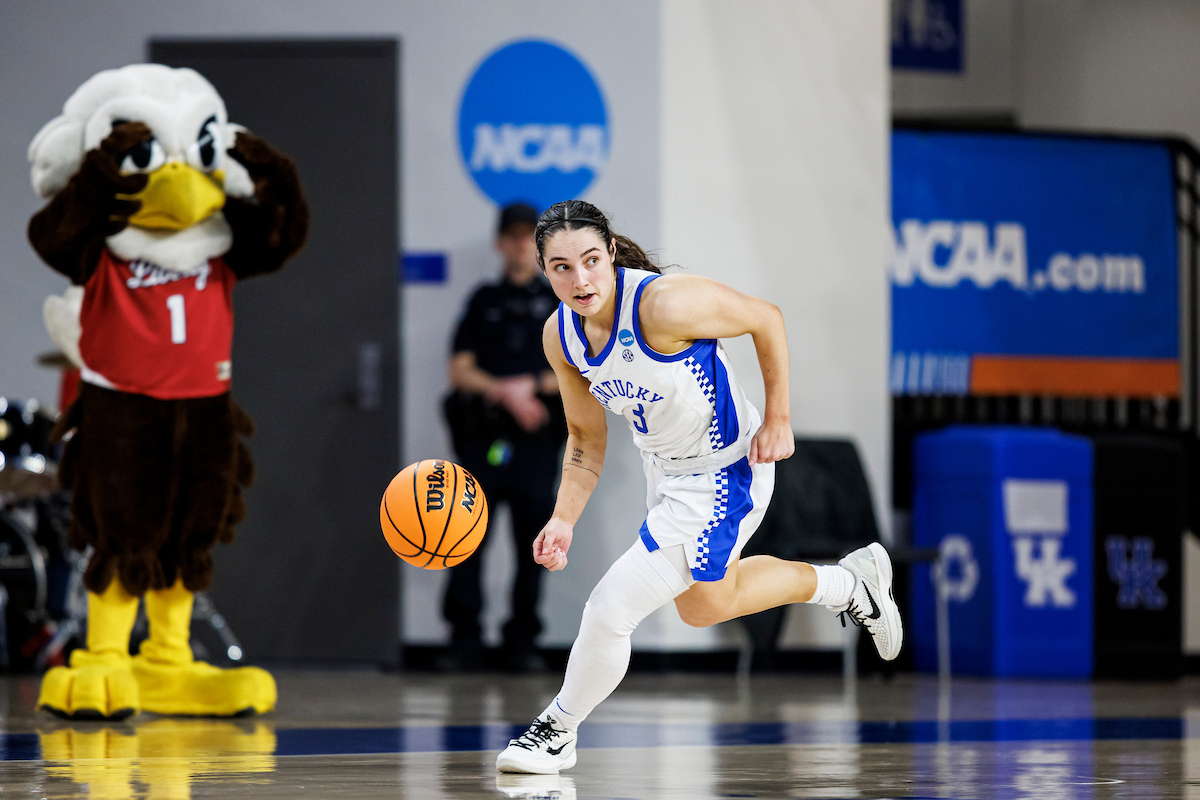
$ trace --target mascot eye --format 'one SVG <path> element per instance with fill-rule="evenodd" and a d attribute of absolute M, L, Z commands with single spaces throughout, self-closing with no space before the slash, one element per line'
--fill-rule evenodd
<path fill-rule="evenodd" d="M 165 155 L 157 139 L 153 139 L 146 141 L 140 142 L 128 150 L 121 162 L 120 168 L 121 174 L 146 173 L 151 172 L 162 166 L 165 161 Z"/>
<path fill-rule="evenodd" d="M 216 165 L 218 153 L 218 145 L 216 135 L 217 120 L 214 116 L 207 119 L 201 127 L 196 142 L 188 149 L 188 160 L 192 165 L 205 171 L 213 169 Z"/>

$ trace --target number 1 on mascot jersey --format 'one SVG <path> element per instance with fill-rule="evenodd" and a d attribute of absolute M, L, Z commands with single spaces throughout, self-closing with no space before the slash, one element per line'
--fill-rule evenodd
<path fill-rule="evenodd" d="M 186 324 L 185 303 L 183 295 L 172 295 L 167 298 L 167 305 L 170 312 L 171 332 L 171 341 L 175 344 L 181 344 L 186 342 L 187 338 Z"/>

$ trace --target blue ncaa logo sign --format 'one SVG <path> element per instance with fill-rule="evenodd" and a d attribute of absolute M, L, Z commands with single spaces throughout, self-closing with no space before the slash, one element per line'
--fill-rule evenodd
<path fill-rule="evenodd" d="M 621 329 L 618 334 L 618 341 L 624 346 L 629 347 L 634 341 L 634 335 L 629 329 Z"/>
<path fill-rule="evenodd" d="M 606 162 L 609 150 L 609 128 L 604 100 L 595 78 L 576 56 L 556 44 L 538 40 L 524 40 L 508 44 L 491 53 L 477 68 L 464 89 L 459 112 L 459 144 L 464 166 L 480 189 L 500 206 L 523 200 L 543 210 L 553 203 L 578 197 L 593 181 Z"/>

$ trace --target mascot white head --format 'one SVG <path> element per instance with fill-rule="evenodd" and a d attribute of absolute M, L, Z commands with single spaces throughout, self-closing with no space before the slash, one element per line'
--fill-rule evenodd
<path fill-rule="evenodd" d="M 140 121 L 152 130 L 153 138 L 140 144 L 119 164 L 122 175 L 147 174 L 147 186 L 135 196 L 143 207 L 129 219 L 129 226 L 108 240 L 109 247 L 122 259 L 146 258 L 167 269 L 185 270 L 230 249 L 230 232 L 220 212 L 227 194 L 244 198 L 253 194 L 253 184 L 242 165 L 227 156 L 241 127 L 228 122 L 224 102 L 211 84 L 195 70 L 152 64 L 137 64 L 98 73 L 81 85 L 64 104 L 63 113 L 46 124 L 28 147 L 33 189 L 45 199 L 59 192 L 79 168 L 87 151 L 94 149 L 122 122 Z"/>

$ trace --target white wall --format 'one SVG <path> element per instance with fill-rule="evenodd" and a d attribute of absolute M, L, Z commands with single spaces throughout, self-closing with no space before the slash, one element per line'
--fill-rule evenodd
<path fill-rule="evenodd" d="M 847 436 L 856 440 L 865 458 L 879 519 L 886 525 L 890 515 L 889 398 L 885 364 L 890 333 L 889 293 L 883 268 L 889 237 L 888 83 L 886 6 L 873 0 L 833 0 L 726 2 L 722 0 L 664 0 L 662 7 L 662 238 L 664 259 L 777 303 L 785 315 L 791 359 L 791 411 L 793 428 L 801 434 Z M 657 636 L 666 646 L 689 647 L 718 641 L 722 631 L 686 629 L 670 607 L 648 620 L 636 635 Z M 743 382 L 761 409 L 761 379 L 749 338 L 726 343 Z"/>
<path fill-rule="evenodd" d="M 510 0 L 504 3 L 406 0 L 254 0 L 213 0 L 192 4 L 131 0 L 65 0 L 51 4 L 28 0 L 0 2 L 0 343 L 0 394 L 54 401 L 57 377 L 32 365 L 35 354 L 52 347 L 40 321 L 43 297 L 61 291 L 66 283 L 42 264 L 24 240 L 24 225 L 41 204 L 30 189 L 25 151 L 29 141 L 81 82 L 99 70 L 144 60 L 147 40 L 154 36 L 197 37 L 398 37 L 402 42 L 401 109 L 402 148 L 401 229 L 406 249 L 449 252 L 450 279 L 446 285 L 412 287 L 404 298 L 404 462 L 451 454 L 440 420 L 437 399 L 446 390 L 445 363 L 450 334 L 466 295 L 475 284 L 498 274 L 498 262 L 490 250 L 496 214 L 493 204 L 476 189 L 458 160 L 456 131 L 459 96 L 475 65 L 498 46 L 516 38 L 539 37 L 562 43 L 584 59 L 602 86 L 609 113 L 612 146 L 608 165 L 586 196 L 611 213 L 622 230 L 649 247 L 659 246 L 657 5 L 629 0 L 610 0 L 565 6 L 551 0 Z M 581 528 L 569 572 L 547 576 L 544 607 L 549 624 L 547 642 L 561 644 L 573 640 L 586 594 L 612 559 L 636 535 L 637 525 L 607 524 L 612 509 L 626 507 L 624 478 L 611 469 Z M 405 569 L 405 624 L 410 641 L 441 641 L 444 631 L 439 612 L 442 575 Z M 488 579 L 493 585 L 506 582 L 505 559 L 493 557 Z M 507 545 L 505 524 L 492 529 L 493 551 Z M 488 613 L 493 628 L 504 608 Z"/>

